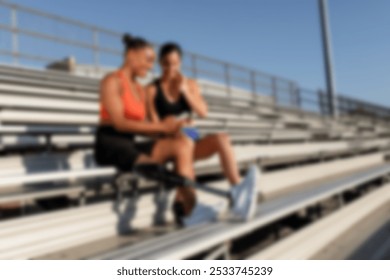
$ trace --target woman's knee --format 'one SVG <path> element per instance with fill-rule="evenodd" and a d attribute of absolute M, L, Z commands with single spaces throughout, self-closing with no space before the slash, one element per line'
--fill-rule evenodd
<path fill-rule="evenodd" d="M 230 144 L 230 137 L 227 133 L 221 132 L 219 133 L 218 133 L 214 135 L 216 142 L 220 145 Z"/>
<path fill-rule="evenodd" d="M 195 146 L 193 141 L 191 139 L 184 135 L 179 135 L 174 138 L 174 144 L 178 153 L 185 153 L 192 154 Z"/>

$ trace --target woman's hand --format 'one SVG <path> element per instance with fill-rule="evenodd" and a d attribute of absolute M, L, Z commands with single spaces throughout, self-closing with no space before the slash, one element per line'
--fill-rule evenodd
<path fill-rule="evenodd" d="M 196 81 L 191 79 L 186 78 L 182 73 L 178 73 L 173 82 L 179 89 L 179 90 L 183 95 L 187 101 L 191 109 L 197 113 L 199 117 L 203 118 L 206 117 L 208 111 L 208 107 L 202 95 L 201 95 L 199 87 Z"/>
<path fill-rule="evenodd" d="M 184 75 L 180 74 L 179 75 L 179 91 L 186 95 L 187 94 L 189 93 L 188 81 L 186 77 Z"/>
<path fill-rule="evenodd" d="M 163 127 L 163 133 L 170 135 L 172 135 L 178 133 L 183 126 L 187 125 L 188 121 L 189 120 L 178 120 L 173 116 L 168 116 L 170 117 L 166 117 L 161 123 Z"/>

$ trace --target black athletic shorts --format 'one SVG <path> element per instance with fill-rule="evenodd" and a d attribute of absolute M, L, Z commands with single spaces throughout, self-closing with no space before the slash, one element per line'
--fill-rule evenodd
<path fill-rule="evenodd" d="M 97 127 L 94 146 L 94 156 L 97 163 L 102 166 L 114 166 L 121 171 L 131 171 L 138 156 L 142 154 L 149 155 L 151 154 L 155 141 L 153 140 L 149 140 L 141 142 L 135 142 L 135 136 L 133 133 L 119 132 L 109 125 L 100 125 Z"/>

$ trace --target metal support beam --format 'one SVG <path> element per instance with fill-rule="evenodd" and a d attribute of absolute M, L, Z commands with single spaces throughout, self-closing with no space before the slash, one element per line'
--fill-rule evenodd
<path fill-rule="evenodd" d="M 322 40 L 323 45 L 324 59 L 326 78 L 326 83 L 331 115 L 334 117 L 338 116 L 338 109 L 334 78 L 332 56 L 331 37 L 328 18 L 327 0 L 319 0 L 319 6 L 321 22 Z"/>

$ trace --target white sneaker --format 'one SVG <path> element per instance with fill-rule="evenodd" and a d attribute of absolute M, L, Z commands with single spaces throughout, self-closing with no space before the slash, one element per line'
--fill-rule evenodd
<path fill-rule="evenodd" d="M 256 165 L 252 165 L 248 170 L 245 178 L 239 184 L 234 186 L 231 191 L 232 195 L 232 204 L 231 213 L 234 219 L 237 219 L 241 221 L 247 221 L 253 218 L 255 213 L 257 198 L 257 186 L 259 186 L 260 178 L 261 174 L 260 171 Z"/>
<path fill-rule="evenodd" d="M 207 205 L 200 203 L 198 203 L 192 211 L 190 216 L 182 218 L 183 224 L 183 226 L 187 227 L 210 222 L 216 221 L 219 215 L 223 209 L 223 203 L 218 204 L 214 205 Z"/>

